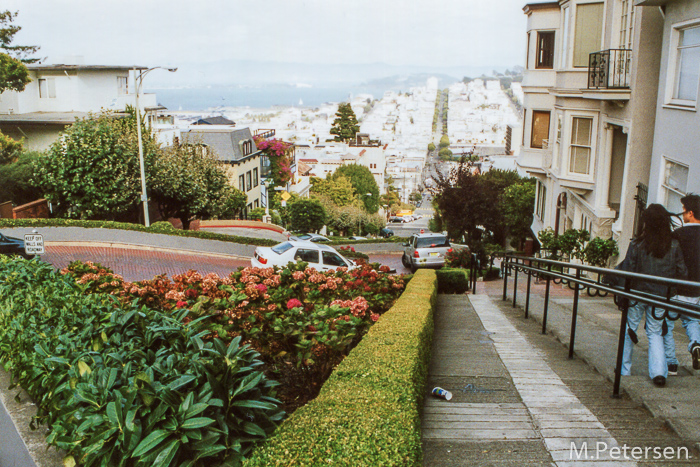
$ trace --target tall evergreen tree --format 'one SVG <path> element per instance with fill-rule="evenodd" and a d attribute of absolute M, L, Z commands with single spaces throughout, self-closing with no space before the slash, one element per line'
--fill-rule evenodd
<path fill-rule="evenodd" d="M 29 58 L 29 56 L 35 53 L 39 50 L 39 46 L 21 46 L 12 44 L 15 35 L 22 27 L 13 24 L 18 12 L 4 11 L 0 11 L 0 93 L 6 90 L 23 91 L 26 85 L 30 80 L 27 68 L 24 64 L 38 62 L 39 58 Z"/>
<path fill-rule="evenodd" d="M 360 128 L 355 114 L 350 104 L 351 103 L 340 103 L 336 113 L 336 117 L 330 130 L 331 134 L 335 135 L 334 141 L 348 142 L 354 139 Z"/>

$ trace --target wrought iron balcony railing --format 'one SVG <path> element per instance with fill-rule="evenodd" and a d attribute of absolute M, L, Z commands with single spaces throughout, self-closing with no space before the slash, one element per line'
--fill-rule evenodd
<path fill-rule="evenodd" d="M 630 85 L 630 78 L 632 50 L 624 49 L 610 49 L 592 53 L 589 56 L 588 79 L 588 89 L 629 89 Z"/>

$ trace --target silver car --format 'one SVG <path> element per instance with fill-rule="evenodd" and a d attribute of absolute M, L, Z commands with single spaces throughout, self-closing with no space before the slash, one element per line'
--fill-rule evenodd
<path fill-rule="evenodd" d="M 453 250 L 446 235 L 437 233 L 424 233 L 412 235 L 404 245 L 404 253 L 402 257 L 402 264 L 413 272 L 420 268 L 439 268 L 445 265 L 445 255 Z"/>

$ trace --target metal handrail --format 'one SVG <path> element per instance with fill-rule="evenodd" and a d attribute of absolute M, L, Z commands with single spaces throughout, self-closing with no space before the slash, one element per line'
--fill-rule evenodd
<path fill-rule="evenodd" d="M 533 275 L 544 278 L 546 283 L 542 327 L 542 333 L 546 333 L 546 327 L 549 301 L 550 283 L 555 277 L 574 286 L 574 297 L 569 348 L 569 358 L 573 358 L 577 318 L 579 292 L 586 288 L 613 294 L 618 297 L 622 297 L 654 307 L 654 315 L 658 320 L 667 317 L 675 321 L 679 316 L 669 317 L 668 313 L 672 312 L 694 318 L 700 318 L 700 306 L 672 300 L 671 292 L 674 287 L 696 288 L 700 287 L 697 282 L 667 278 L 586 265 L 524 256 L 506 253 L 501 265 L 504 280 L 503 301 L 507 299 L 508 277 L 512 274 L 514 279 L 513 294 L 513 307 L 517 306 L 517 283 L 519 270 L 526 273 L 528 277 L 525 318 L 529 316 L 530 284 Z M 622 311 L 618 341 L 617 364 L 615 368 L 615 378 L 612 397 L 620 397 L 619 391 L 621 377 L 622 357 L 627 321 L 629 301 L 618 308 Z M 632 284 L 637 281 L 657 283 L 668 287 L 665 300 L 654 294 L 632 290 Z M 618 278 L 625 282 L 623 287 L 601 283 L 600 279 L 604 276 Z M 599 281 L 594 281 L 581 277 L 581 271 L 599 273 Z M 656 308 L 664 310 L 660 317 L 655 313 Z M 563 271 L 572 269 L 576 272 L 572 275 Z M 552 269 L 561 267 L 561 272 Z"/>

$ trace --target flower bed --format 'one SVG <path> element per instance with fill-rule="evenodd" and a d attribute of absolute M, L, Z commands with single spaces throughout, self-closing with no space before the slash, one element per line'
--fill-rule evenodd
<path fill-rule="evenodd" d="M 285 466 L 289 465 L 310 466 L 326 465 L 356 467 L 373 467 L 383 465 L 422 465 L 420 418 L 419 414 L 427 373 L 433 329 L 433 310 L 437 287 L 435 270 L 419 270 L 396 303 L 337 368 L 324 385 L 318 397 L 291 415 L 264 444 L 256 449 L 243 465 L 247 467 Z"/>
<path fill-rule="evenodd" d="M 225 343 L 237 337 L 261 354 L 261 358 L 266 364 L 266 374 L 281 383 L 277 394 L 290 412 L 314 397 L 333 369 L 356 344 L 379 317 L 388 310 L 404 289 L 405 283 L 402 277 L 387 274 L 389 267 L 366 264 L 350 271 L 340 267 L 337 271 L 319 272 L 303 263 L 290 263 L 287 268 L 244 268 L 224 278 L 214 274 L 203 276 L 194 271 L 172 277 L 157 276 L 153 280 L 131 283 L 99 264 L 74 262 L 61 272 L 75 275 L 76 281 L 84 286 L 86 293 L 104 292 L 117 297 L 124 303 L 133 303 L 164 311 L 190 310 L 183 323 L 196 320 L 209 332 L 204 339 L 221 338 Z"/>
<path fill-rule="evenodd" d="M 238 462 L 259 441 L 272 431 L 284 415 L 271 391 L 276 384 L 263 374 L 258 354 L 235 338 L 226 345 L 219 339 L 203 340 L 209 331 L 203 330 L 201 322 L 184 323 L 185 311 L 162 313 L 133 302 L 121 303 L 106 294 L 85 294 L 87 286 L 78 284 L 72 277 L 59 274 L 49 264 L 1 256 L 0 261 L 0 361 L 37 404 L 37 421 L 47 426 L 47 442 L 67 452 L 63 465 L 138 466 L 199 466 Z M 118 276 L 105 284 L 118 283 Z"/>

